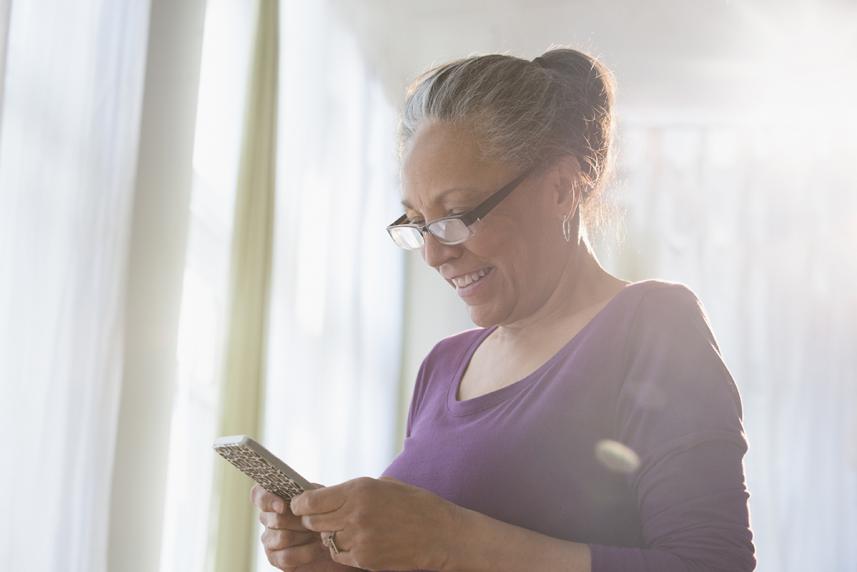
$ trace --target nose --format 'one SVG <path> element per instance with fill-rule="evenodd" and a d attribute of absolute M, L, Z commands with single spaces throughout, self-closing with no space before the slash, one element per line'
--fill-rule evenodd
<path fill-rule="evenodd" d="M 424 261 L 433 268 L 437 268 L 444 263 L 460 256 L 462 245 L 446 245 L 440 242 L 431 233 L 427 232 L 424 235 L 424 244 L 421 250 Z"/>

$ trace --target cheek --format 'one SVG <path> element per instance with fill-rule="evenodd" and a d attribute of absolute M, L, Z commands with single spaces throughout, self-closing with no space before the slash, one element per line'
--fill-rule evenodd
<path fill-rule="evenodd" d="M 558 250 L 557 242 L 552 234 L 553 229 L 561 234 L 561 230 L 549 227 L 543 219 L 537 224 L 524 228 L 520 226 L 510 240 L 498 241 L 492 244 L 495 254 L 494 258 L 501 269 L 506 281 L 515 289 L 518 296 L 541 296 L 546 288 L 549 288 L 555 279 L 557 270 L 562 266 L 559 262 L 562 255 Z"/>
<path fill-rule="evenodd" d="M 518 255 L 515 251 L 520 248 L 514 234 L 505 229 L 497 229 L 491 228 L 474 235 L 465 245 L 468 252 L 484 263 L 495 267 L 505 273 L 513 266 L 513 261 Z"/>
<path fill-rule="evenodd" d="M 514 218 L 510 217 L 493 222 L 489 225 L 487 220 L 484 228 L 471 239 L 473 253 L 482 255 L 515 260 L 518 265 L 525 261 L 529 267 L 546 247 L 550 248 L 549 240 L 552 228 L 547 223 L 544 217 L 535 216 L 537 213 L 521 211 Z"/>
<path fill-rule="evenodd" d="M 474 237 L 468 244 L 468 250 L 477 258 L 495 267 L 495 271 L 499 280 L 498 286 L 508 294 L 516 292 L 526 287 L 528 277 L 534 270 L 531 250 L 527 237 L 521 235 L 519 231 L 505 229 L 501 232 L 486 232 Z"/>
<path fill-rule="evenodd" d="M 502 257 L 514 250 L 521 241 L 527 238 L 521 234 L 527 228 L 520 219 L 520 212 L 513 217 L 499 212 L 492 212 L 486 220 L 475 223 L 473 237 L 467 242 L 468 248 L 478 255 L 488 257 Z"/>

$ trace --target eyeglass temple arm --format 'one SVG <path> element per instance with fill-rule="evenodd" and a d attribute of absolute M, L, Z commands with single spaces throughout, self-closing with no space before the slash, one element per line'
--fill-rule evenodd
<path fill-rule="evenodd" d="M 484 216 L 515 189 L 518 185 L 532 173 L 536 168 L 535 166 L 522 173 L 516 178 L 489 197 L 476 207 L 467 213 L 461 216 L 460 220 L 467 225 L 473 224 L 478 219 Z M 387 227 L 393 226 L 407 223 L 407 214 L 403 214 Z"/>
<path fill-rule="evenodd" d="M 534 169 L 532 168 L 527 170 L 488 198 L 482 203 L 461 217 L 462 222 L 468 225 L 472 224 L 477 220 L 484 216 L 515 189 L 523 180 L 527 178 Z"/>

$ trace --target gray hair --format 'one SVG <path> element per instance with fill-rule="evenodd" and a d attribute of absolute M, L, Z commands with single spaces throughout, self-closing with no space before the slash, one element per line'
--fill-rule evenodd
<path fill-rule="evenodd" d="M 531 62 L 517 57 L 496 54 L 463 58 L 432 68 L 417 78 L 409 87 L 399 129 L 400 158 L 410 139 L 424 120 L 436 120 L 467 124 L 475 133 L 483 157 L 510 162 L 522 168 L 568 155 L 574 156 L 581 165 L 581 173 L 586 190 L 583 203 L 587 206 L 603 187 L 612 162 L 614 82 L 610 71 L 594 57 L 572 49 L 559 48 L 548 51 Z"/>

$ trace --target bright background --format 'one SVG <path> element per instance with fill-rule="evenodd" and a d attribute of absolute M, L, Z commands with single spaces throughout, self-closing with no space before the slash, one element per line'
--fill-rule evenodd
<path fill-rule="evenodd" d="M 404 2 L 389 0 L 241 1 L 0 0 L 0 430 L 8 437 L 0 465 L 0 570 L 190 571 L 267 569 L 245 481 L 210 452 L 211 440 L 226 433 L 252 433 L 312 481 L 328 484 L 382 472 L 400 448 L 414 376 L 425 353 L 443 336 L 471 326 L 460 300 L 418 257 L 398 253 L 382 229 L 399 214 L 395 127 L 406 84 L 428 66 L 474 53 L 504 52 L 532 59 L 554 44 L 571 45 L 599 56 L 618 77 L 618 168 L 609 196 L 618 216 L 600 239 L 597 250 L 608 269 L 626 280 L 658 278 L 686 283 L 701 297 L 744 402 L 744 421 L 750 447 L 745 463 L 760 572 L 854 571 L 857 555 L 857 214 L 857 4 L 851 0 L 582 2 L 530 0 Z"/>

